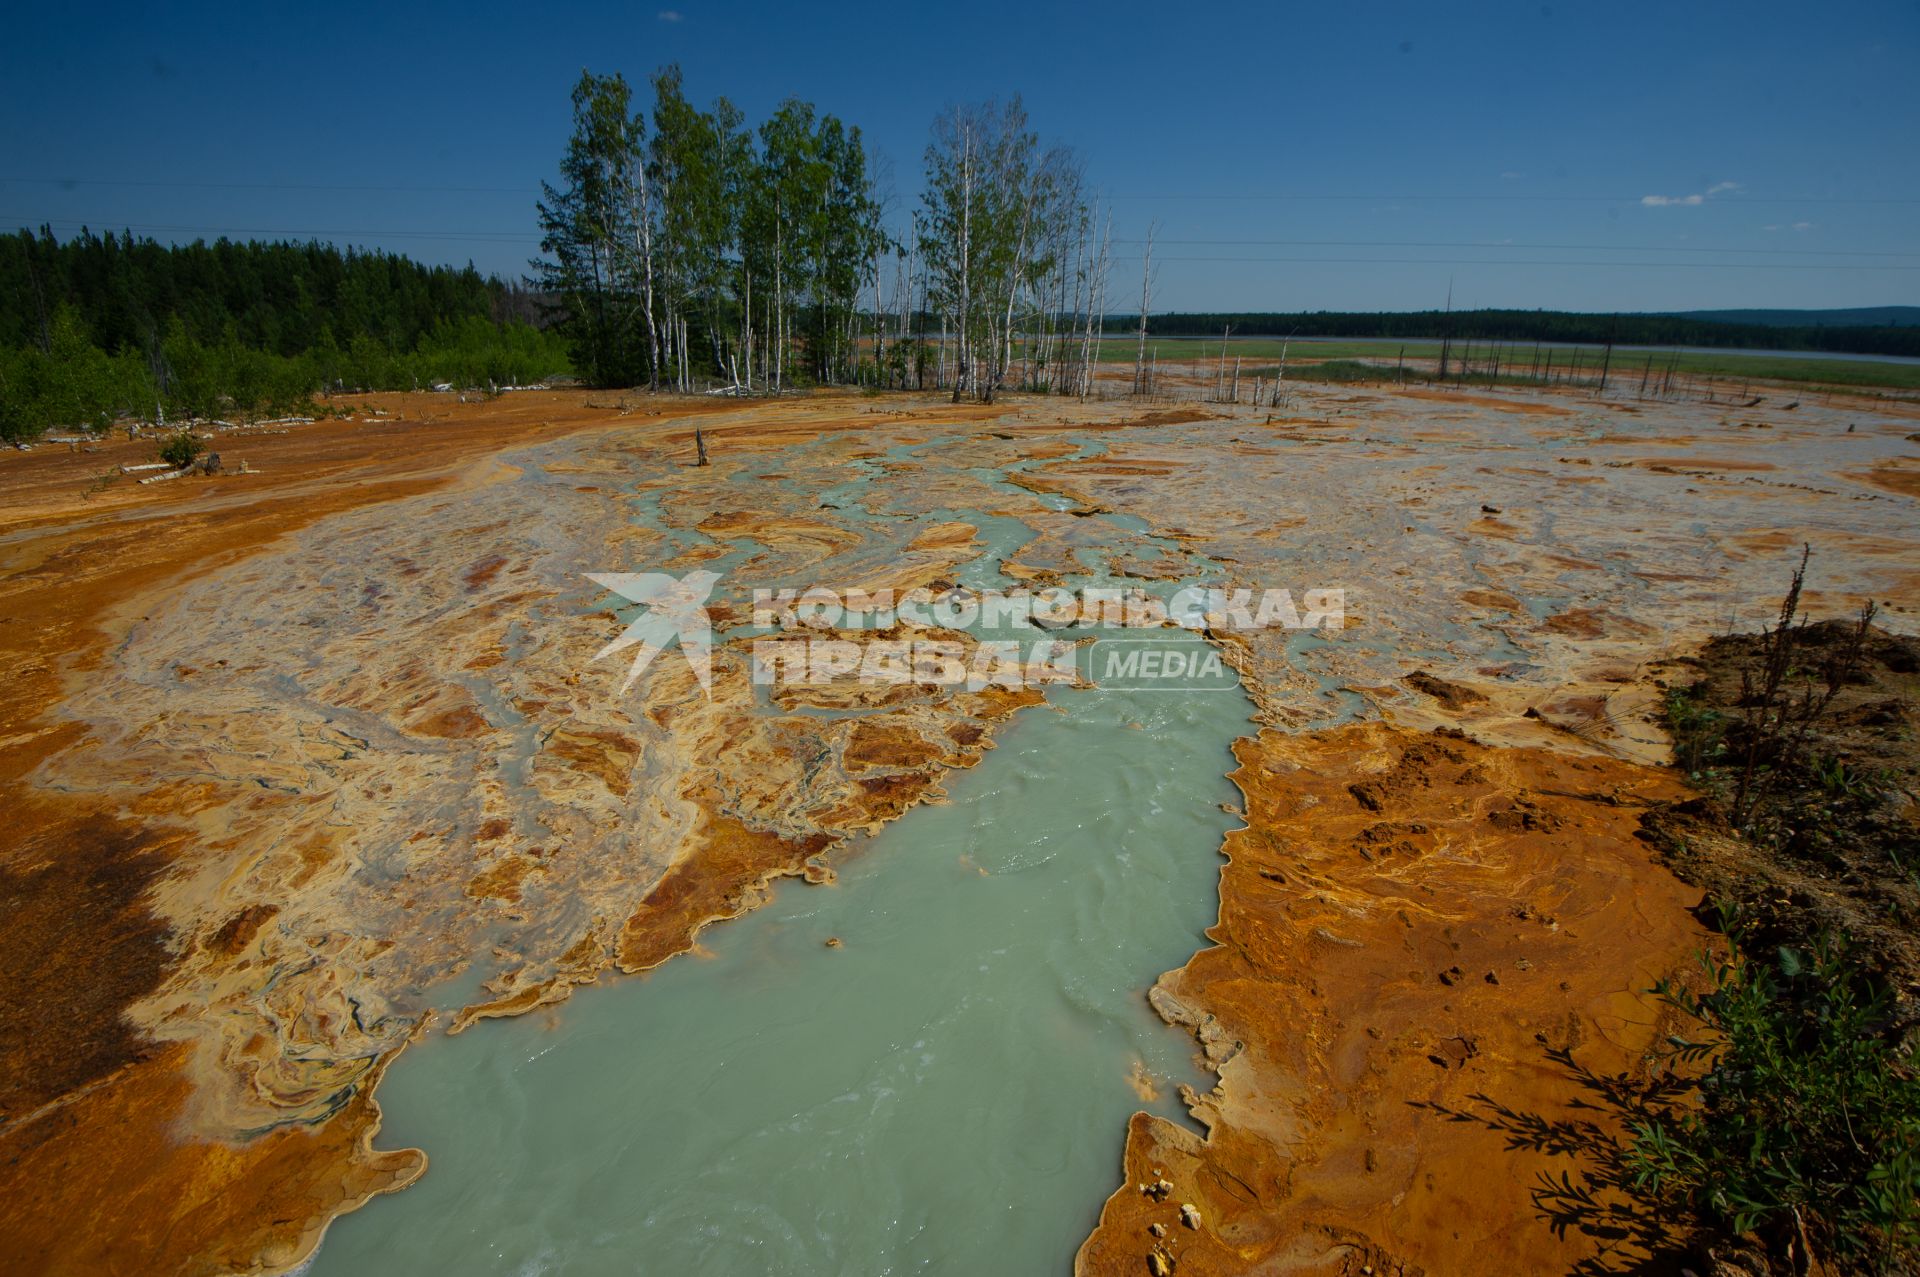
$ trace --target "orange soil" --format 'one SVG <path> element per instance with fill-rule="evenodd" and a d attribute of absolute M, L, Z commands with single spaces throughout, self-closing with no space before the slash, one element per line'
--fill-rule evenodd
<path fill-rule="evenodd" d="M 492 454 L 545 437 L 584 430 L 645 428 L 647 418 L 739 413 L 736 403 L 554 391 L 463 405 L 448 395 L 356 395 L 391 417 L 297 425 L 283 433 L 219 435 L 212 444 L 230 468 L 244 457 L 252 472 L 140 486 L 132 475 L 99 485 L 103 470 L 151 460 L 154 441 L 102 441 L 83 451 L 53 445 L 0 458 L 0 600 L 0 799 L 11 817 L 0 831 L 0 917 L 16 940 L 0 976 L 0 1050 L 11 1069 L 0 1081 L 0 1252 L 39 1273 L 276 1272 L 302 1261 L 333 1216 L 418 1177 L 426 1160 L 417 1150 L 373 1151 L 381 1116 L 372 1092 L 387 1055 L 342 1106 L 310 1125 L 290 1123 L 227 1142 L 188 1135 L 195 1088 L 189 1049 L 147 1041 L 122 1015 L 183 963 L 242 962 L 273 906 L 251 906 L 197 941 L 171 936 L 144 899 L 186 849 L 184 835 L 147 819 L 219 801 L 213 786 L 174 785 L 94 804 L 33 784 L 35 767 L 85 736 L 85 727 L 50 713 L 137 621 L 143 605 L 189 575 L 228 566 L 327 516 L 444 487 L 481 484 L 502 471 Z M 772 876 L 812 872 L 821 839 L 792 840 L 748 829 L 701 802 L 708 873 L 670 875 L 625 924 L 617 955 L 585 939 L 560 960 L 558 977 L 464 1010 L 453 1027 L 559 1000 L 613 962 L 634 970 L 686 949 L 700 926 L 754 907 Z M 855 798 L 821 819 L 838 830 L 868 828 L 937 793 L 940 770 L 977 761 L 989 725 L 1020 706 L 991 694 L 966 699 L 973 720 L 952 726 L 954 745 L 935 760 L 905 738 L 869 742 L 866 763 L 915 768 L 860 781 Z M 845 404 L 798 399 L 707 428 L 710 445 L 757 448 L 848 428 Z M 578 769 L 625 783 L 617 755 L 633 743 L 577 733 L 552 751 Z M 543 863 L 508 855 L 467 883 L 470 897 L 512 901 Z M 468 705 L 432 706 L 414 727 L 445 737 L 471 735 L 477 724 Z M 806 543 L 823 534 L 806 520 L 768 521 L 767 536 Z M 929 531 L 935 549 L 969 545 L 973 529 L 957 523 Z M 664 422 L 656 441 L 693 455 L 692 427 Z M 495 558 L 472 565 L 468 584 L 489 579 L 505 566 Z M 941 420 L 993 415 L 997 408 L 941 408 Z"/>
<path fill-rule="evenodd" d="M 1904 458 L 1882 463 L 1866 471 L 1849 473 L 1845 477 L 1903 496 L 1920 497 L 1920 458 Z"/>
<path fill-rule="evenodd" d="M 1560 405 L 1535 401 L 1519 397 L 1512 398 L 1461 393 L 1452 390 L 1401 388 L 1396 393 L 1400 397 L 1491 408 L 1503 411 L 1542 416 L 1572 416 L 1572 410 Z"/>
<path fill-rule="evenodd" d="M 1130 1123 L 1124 1178 L 1076 1261 L 1077 1274 L 1562 1272 L 1610 1248 L 1610 1259 L 1638 1259 L 1633 1236 L 1610 1240 L 1549 1227 L 1536 1210 L 1540 1177 L 1571 1165 L 1512 1136 L 1524 1121 L 1586 1120 L 1600 1136 L 1618 1134 L 1618 1120 L 1593 1103 L 1589 1076 L 1639 1071 L 1661 1020 L 1645 990 L 1708 942 L 1688 911 L 1699 896 L 1658 866 L 1634 836 L 1642 809 L 1681 792 L 1668 771 L 1532 748 L 1488 749 L 1451 732 L 1415 733 L 1373 722 L 1300 737 L 1269 731 L 1236 745 L 1248 827 L 1228 835 L 1215 945 L 1160 981 L 1152 997 L 1163 1017 L 1192 1027 L 1220 1083 L 1194 1107 L 1209 1136 L 1143 1113 Z M 1182 1223 L 1184 1205 L 1198 1208 L 1197 1228 Z"/>
<path fill-rule="evenodd" d="M 48 715 L 70 680 L 86 677 L 146 598 L 185 574 L 231 564 L 318 518 L 484 476 L 490 453 L 543 436 L 610 425 L 619 414 L 589 395 L 554 393 L 464 406 L 443 395 L 356 396 L 394 412 L 393 420 L 314 422 L 277 435 L 221 436 L 212 445 L 230 466 L 243 456 L 258 473 L 139 486 L 130 475 L 90 495 L 93 478 L 109 467 L 151 460 L 154 441 L 103 441 L 89 453 L 52 445 L 0 455 L 0 535 L 15 537 L 0 557 L 0 800 L 0 919 L 10 934 L 9 961 L 0 968 L 0 1053 L 10 1064 L 0 1083 L 0 1252 L 27 1272 L 87 1274 L 272 1270 L 293 1262 L 314 1243 L 314 1227 L 347 1203 L 410 1181 L 425 1163 L 417 1152 L 372 1153 L 380 1113 L 369 1088 L 319 1127 L 276 1130 L 238 1145 L 186 1140 L 176 1134 L 191 1093 L 184 1048 L 155 1049 L 125 1023 L 121 1010 L 155 989 L 177 955 L 142 897 L 167 870 L 180 839 L 144 824 L 141 807 L 191 795 L 130 796 L 123 811 L 34 787 L 33 768 L 85 730 Z M 230 940 L 243 949 L 247 919 L 236 919 Z M 724 405 L 673 404 L 676 415 Z"/>

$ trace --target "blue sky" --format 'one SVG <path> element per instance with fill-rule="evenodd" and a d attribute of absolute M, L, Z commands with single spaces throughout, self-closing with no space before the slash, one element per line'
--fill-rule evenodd
<path fill-rule="evenodd" d="M 1453 304 L 1617 310 L 1920 304 L 1920 3 L 1891 4 L 1101 5 L 703 3 L 505 5 L 477 0 L 463 5 L 15 7 L 0 55 L 0 226 L 125 227 L 160 238 L 314 236 L 518 274 L 533 251 L 532 200 L 565 143 L 568 88 L 583 66 L 642 82 L 660 64 L 679 61 L 696 101 L 727 94 L 755 120 L 791 94 L 858 124 L 890 165 L 897 209 L 911 206 L 930 119 L 945 103 L 1021 93 L 1040 132 L 1077 147 L 1113 212 L 1116 238 L 1133 241 L 1158 223 L 1156 309 L 1400 309 Z M 1119 264 L 1119 306 L 1137 292 L 1138 259 Z"/>

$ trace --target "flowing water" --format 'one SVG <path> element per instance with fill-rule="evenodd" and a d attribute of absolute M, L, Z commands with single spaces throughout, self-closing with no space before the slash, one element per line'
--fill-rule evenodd
<path fill-rule="evenodd" d="M 701 949 L 643 976 L 585 990 L 560 1008 L 417 1043 L 394 1065 L 379 1093 L 387 1118 L 378 1143 L 426 1148 L 431 1169 L 415 1186 L 335 1222 L 311 1268 L 318 1277 L 446 1272 L 701 1275 L 1065 1272 L 1118 1176 L 1128 1114 L 1142 1108 L 1179 1118 L 1178 1084 L 1203 1085 L 1191 1037 L 1154 1017 L 1143 995 L 1155 977 L 1199 948 L 1217 907 L 1218 845 L 1230 825 L 1229 742 L 1247 730 L 1248 702 L 1238 688 L 1190 694 L 1054 687 L 1047 704 L 1021 712 L 977 768 L 949 777 L 950 803 L 920 808 L 838 854 L 834 884 L 783 883 L 762 910 L 703 932 Z M 956 576 L 974 586 L 992 583 L 999 559 L 1032 534 L 1018 519 L 961 512 L 981 530 L 984 552 Z M 848 518 L 874 519 L 862 506 L 880 465 L 823 495 Z M 1159 642 L 1200 650 L 1197 636 L 1165 630 Z M 1076 584 L 1116 582 L 1105 570 Z M 1194 560 L 1195 580 L 1217 570 Z"/>
<path fill-rule="evenodd" d="M 1014 722 L 980 766 L 951 780 L 952 803 L 916 809 L 842 858 L 834 885 L 784 884 L 764 909 L 704 933 L 702 955 L 677 958 L 652 974 L 585 991 L 559 1010 L 421 1042 L 402 1056 L 380 1091 L 388 1122 L 380 1143 L 424 1146 L 433 1162 L 421 1182 L 335 1223 L 317 1259 L 315 1274 L 488 1273 L 830 1274 L 1064 1272 L 1117 1177 L 1127 1114 L 1141 1107 L 1176 1115 L 1175 1083 L 1198 1082 L 1189 1035 L 1164 1025 L 1145 1006 L 1144 987 L 1199 946 L 1216 907 L 1217 845 L 1228 826 L 1227 742 L 1246 728 L 1242 695 L 1062 690 Z M 1160 1099 L 1143 1102 L 1129 1079 L 1137 1068 L 1157 1081 Z"/>

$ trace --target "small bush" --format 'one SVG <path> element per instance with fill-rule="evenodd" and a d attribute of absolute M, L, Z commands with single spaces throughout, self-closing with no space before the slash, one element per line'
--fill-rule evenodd
<path fill-rule="evenodd" d="M 1782 947 L 1771 964 L 1748 958 L 1703 958 L 1710 989 L 1698 996 L 1662 983 L 1664 999 L 1704 1029 L 1704 1040 L 1672 1038 L 1677 1060 L 1708 1067 L 1691 1085 L 1691 1100 L 1634 1125 L 1627 1166 L 1634 1190 L 1677 1203 L 1732 1234 L 1757 1234 L 1775 1257 L 1842 1259 L 1854 1267 L 1882 1271 L 1912 1260 L 1920 1235 L 1920 1087 L 1886 1036 L 1887 996 L 1870 988 L 1840 942 L 1817 943 L 1808 955 Z"/>
<path fill-rule="evenodd" d="M 1343 383 L 1374 382 L 1388 378 L 1393 371 L 1373 364 L 1351 359 L 1334 359 L 1287 369 L 1286 380 Z"/>
<path fill-rule="evenodd" d="M 1673 740 L 1675 762 L 1688 774 L 1696 778 L 1722 754 L 1726 729 L 1722 715 L 1707 703 L 1695 688 L 1675 688 L 1667 689 L 1664 703 L 1665 719 Z"/>
<path fill-rule="evenodd" d="M 184 469 L 192 465 L 204 450 L 205 444 L 188 430 L 183 429 L 171 436 L 162 446 L 158 458 L 176 469 Z"/>

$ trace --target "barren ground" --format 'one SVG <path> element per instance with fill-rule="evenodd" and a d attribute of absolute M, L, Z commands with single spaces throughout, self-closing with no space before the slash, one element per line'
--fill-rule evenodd
<path fill-rule="evenodd" d="M 1578 396 L 1299 388 L 1287 410 L 1034 401 L 956 408 L 929 398 L 804 397 L 773 404 L 548 392 L 464 405 L 446 396 L 358 396 L 387 414 L 218 441 L 223 458 L 258 472 L 153 485 L 92 482 L 107 467 L 149 460 L 151 442 L 0 454 L 0 905 L 9 945 L 0 983 L 0 1248 L 29 1272 L 284 1271 L 309 1254 L 330 1218 L 421 1173 L 419 1151 L 378 1148 L 380 1073 L 416 1033 L 552 1003 L 580 984 L 668 960 L 703 926 L 751 907 L 773 876 L 827 876 L 838 840 L 940 796 L 941 775 L 976 762 L 1020 694 L 834 690 L 830 716 L 750 695 L 739 651 L 721 645 L 712 700 L 666 661 L 621 699 L 615 665 L 589 659 L 619 626 L 582 571 L 686 570 L 743 551 L 738 577 L 872 588 L 936 583 L 979 550 L 971 517 L 1011 515 L 1035 534 L 1001 566 L 1010 579 L 1049 581 L 1104 553 L 1144 578 L 1167 569 L 1155 536 L 1097 546 L 1076 510 L 1113 509 L 1225 566 L 1234 585 L 1346 589 L 1347 630 L 1312 642 L 1280 631 L 1218 636 L 1259 709 L 1236 748 L 1247 826 L 1228 838 L 1214 945 L 1152 987 L 1161 1014 L 1191 1027 L 1218 1085 L 1190 1100 L 1207 1138 L 1144 1115 L 1129 1130 L 1124 1173 L 1077 1265 L 1090 1273 L 1551 1271 L 1642 1262 L 1647 1238 L 1549 1226 L 1536 1191 L 1555 1154 L 1512 1146 L 1511 1122 L 1573 1113 L 1608 1075 L 1642 1070 L 1662 1023 L 1645 989 L 1711 939 L 1691 911 L 1700 899 L 1635 832 L 1648 805 L 1686 797 L 1654 720 L 1656 678 L 1714 634 L 1766 620 L 1802 542 L 1814 547 L 1809 609 L 1825 616 L 1874 596 L 1890 631 L 1912 634 L 1920 601 L 1919 422 L 1896 405 L 1769 395 L 1758 408 L 1601 402 Z M 858 520 L 821 499 L 858 461 L 884 471 L 884 518 Z M 715 465 L 691 467 L 694 424 L 707 429 Z M 1027 461 L 1011 489 L 981 477 Z"/>

